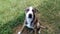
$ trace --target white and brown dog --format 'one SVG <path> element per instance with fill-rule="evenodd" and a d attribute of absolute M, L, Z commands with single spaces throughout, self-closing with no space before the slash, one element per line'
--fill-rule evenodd
<path fill-rule="evenodd" d="M 32 7 L 30 7 L 26 8 L 25 12 L 26 10 L 25 15 L 26 13 L 25 21 L 22 28 L 20 32 L 18 32 L 18 34 L 22 34 L 23 30 L 24 32 L 25 27 L 30 28 L 28 29 L 32 29 L 31 32 L 32 32 L 33 29 L 34 33 L 34 34 L 38 34 L 39 33 L 40 34 L 40 28 L 46 28 L 42 26 L 41 27 L 40 23 L 37 18 L 35 14 L 38 10 L 37 9 Z"/>

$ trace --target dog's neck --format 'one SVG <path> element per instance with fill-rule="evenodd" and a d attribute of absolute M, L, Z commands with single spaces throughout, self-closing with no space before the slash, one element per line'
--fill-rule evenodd
<path fill-rule="evenodd" d="M 27 25 L 26 23 L 27 27 L 32 28 L 33 28 L 34 23 L 35 19 L 35 15 L 33 15 L 33 18 L 27 18 L 26 16 L 26 21 Z"/>

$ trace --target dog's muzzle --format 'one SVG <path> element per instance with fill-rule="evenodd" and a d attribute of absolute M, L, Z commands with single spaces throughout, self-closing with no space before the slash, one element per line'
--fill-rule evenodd
<path fill-rule="evenodd" d="M 28 18 L 32 18 L 32 14 L 29 14 Z"/>

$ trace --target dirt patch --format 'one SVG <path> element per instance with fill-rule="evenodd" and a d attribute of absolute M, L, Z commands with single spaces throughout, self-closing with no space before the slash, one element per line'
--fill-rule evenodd
<path fill-rule="evenodd" d="M 22 26 L 23 25 L 18 25 L 17 27 L 13 28 L 13 34 L 16 34 L 21 30 Z M 31 31 L 26 28 L 24 28 L 24 32 L 23 30 L 22 34 L 33 34 L 35 32 L 31 33 L 29 32 Z"/>
<path fill-rule="evenodd" d="M 21 29 L 22 25 L 18 25 L 17 27 L 13 28 L 13 34 L 17 34 Z"/>

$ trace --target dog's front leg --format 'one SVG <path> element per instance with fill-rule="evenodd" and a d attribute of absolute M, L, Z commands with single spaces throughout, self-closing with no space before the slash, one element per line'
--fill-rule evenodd
<path fill-rule="evenodd" d="M 38 33 L 37 29 L 33 30 L 35 31 L 35 34 L 39 34 Z"/>
<path fill-rule="evenodd" d="M 23 24 L 23 27 L 21 29 L 18 33 L 18 34 L 22 34 L 22 33 L 24 30 L 25 26 Z"/>
<path fill-rule="evenodd" d="M 36 28 L 35 30 L 35 34 L 36 34 Z"/>
<path fill-rule="evenodd" d="M 22 33 L 24 30 L 26 21 L 24 21 L 24 23 L 20 31 L 19 33 L 18 31 L 18 34 L 22 34 Z"/>
<path fill-rule="evenodd" d="M 18 33 L 19 34 L 21 34 L 24 30 L 26 21 L 25 19 L 23 25 L 21 29 Z"/>
<path fill-rule="evenodd" d="M 34 34 L 38 34 L 37 27 L 37 23 L 34 27 Z"/>

